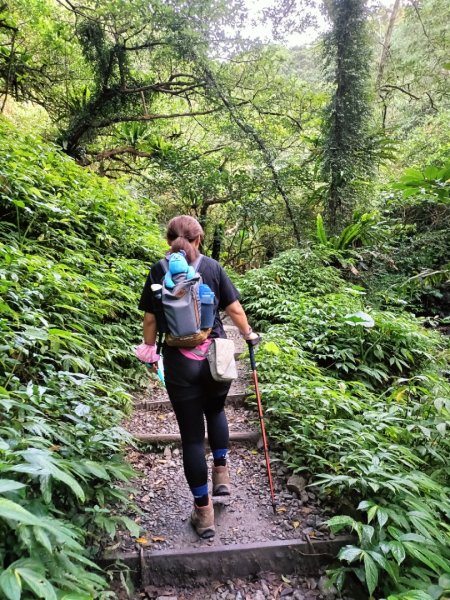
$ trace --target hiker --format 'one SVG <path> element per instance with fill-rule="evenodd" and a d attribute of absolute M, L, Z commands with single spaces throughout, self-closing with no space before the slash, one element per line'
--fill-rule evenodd
<path fill-rule="evenodd" d="M 203 538 L 214 537 L 214 513 L 212 500 L 208 492 L 208 473 L 205 452 L 205 436 L 204 415 L 206 419 L 209 444 L 212 451 L 214 463 L 212 474 L 212 495 L 230 495 L 230 480 L 227 459 L 229 432 L 224 406 L 231 382 L 218 382 L 212 378 L 208 361 L 205 354 L 213 338 L 227 338 L 219 314 L 219 309 L 224 310 L 238 328 L 246 343 L 256 345 L 261 339 L 252 330 L 239 300 L 239 293 L 217 261 L 203 255 L 199 268 L 203 283 L 208 285 L 215 294 L 216 306 L 214 321 L 209 337 L 195 348 L 177 348 L 164 344 L 163 355 L 166 388 L 178 423 L 182 442 L 184 472 L 194 499 L 194 506 L 191 516 L 191 522 L 198 535 Z M 161 261 L 152 266 L 144 287 L 139 304 L 139 309 L 144 311 L 144 342 L 136 348 L 136 356 L 145 363 L 155 363 L 159 358 L 156 347 L 157 325 L 154 296 L 150 285 L 162 282 L 165 274 Z M 192 265 L 200 256 L 199 247 L 204 237 L 203 229 L 195 218 L 183 215 L 172 218 L 167 227 L 167 240 L 173 253 L 184 251 L 188 263 Z"/>

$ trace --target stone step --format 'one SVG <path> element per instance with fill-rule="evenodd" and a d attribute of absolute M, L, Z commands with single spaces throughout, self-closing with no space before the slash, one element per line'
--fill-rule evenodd
<path fill-rule="evenodd" d="M 181 445 L 181 436 L 177 433 L 161 433 L 159 434 L 133 434 L 133 437 L 138 441 L 151 444 L 172 444 Z M 249 430 L 247 431 L 230 431 L 229 438 L 230 442 L 247 443 L 257 443 L 260 437 L 260 433 L 257 431 Z M 208 443 L 208 438 L 206 435 L 205 439 Z"/>
<path fill-rule="evenodd" d="M 141 548 L 133 552 L 118 552 L 105 555 L 98 561 L 101 567 L 108 568 L 119 562 L 129 568 L 129 572 L 136 586 L 178 584 L 199 580 L 221 581 L 252 576 L 268 571 L 286 575 L 293 573 L 311 576 L 316 575 L 320 569 L 333 561 L 342 547 L 355 541 L 351 536 L 340 536 L 330 540 L 302 540 L 296 539 L 234 544 L 226 546 L 188 547 L 184 548 L 148 551 Z"/>
<path fill-rule="evenodd" d="M 162 398 L 162 399 L 150 401 L 141 400 L 134 403 L 133 407 L 134 411 L 140 411 L 138 410 L 149 411 L 156 410 L 161 408 L 170 407 L 170 401 L 166 398 Z M 237 406 L 243 406 L 245 400 L 248 395 L 244 392 L 236 393 L 231 393 L 227 396 L 226 403 L 230 405 Z"/>

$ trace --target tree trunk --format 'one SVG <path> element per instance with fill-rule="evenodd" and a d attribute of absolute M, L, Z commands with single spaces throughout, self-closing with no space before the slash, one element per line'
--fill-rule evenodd
<path fill-rule="evenodd" d="M 211 257 L 219 262 L 220 255 L 223 239 L 224 232 L 224 228 L 223 224 L 219 223 L 215 225 L 213 240 Z"/>
<path fill-rule="evenodd" d="M 401 0 L 395 0 L 395 2 L 390 15 L 389 21 L 384 40 L 383 45 L 382 51 L 378 68 L 376 83 L 376 88 L 379 92 L 382 82 L 385 68 L 388 61 L 390 47 L 395 21 L 399 11 Z"/>

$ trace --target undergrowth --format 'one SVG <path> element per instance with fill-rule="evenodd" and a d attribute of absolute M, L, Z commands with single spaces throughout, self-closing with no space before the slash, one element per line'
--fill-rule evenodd
<path fill-rule="evenodd" d="M 341 566 L 333 571 L 332 579 L 341 589 L 349 576 L 356 576 L 366 587 L 370 597 L 412 600 L 436 600 L 448 594 L 450 566 L 450 490 L 448 482 L 450 459 L 450 385 L 442 374 L 448 364 L 447 348 L 442 337 L 424 328 L 419 320 L 405 312 L 398 313 L 376 310 L 366 305 L 364 292 L 341 279 L 338 270 L 323 266 L 315 252 L 290 251 L 277 258 L 267 267 L 248 273 L 241 283 L 244 303 L 253 323 L 265 332 L 264 341 L 258 353 L 258 366 L 268 417 L 269 434 L 283 447 L 284 460 L 294 472 L 308 471 L 319 482 L 323 494 L 333 499 L 341 515 L 330 520 L 330 526 L 334 533 L 345 529 L 355 532 L 357 541 L 340 552 Z"/>
<path fill-rule="evenodd" d="M 127 527 L 133 535 L 139 534 L 137 524 L 120 514 L 119 507 L 129 503 L 127 482 L 133 474 L 122 458 L 123 445 L 130 440 L 120 424 L 129 405 L 127 387 L 136 375 L 129 350 L 139 336 L 140 316 L 136 306 L 146 269 L 163 248 L 154 221 L 154 208 L 150 202 L 137 201 L 126 190 L 77 167 L 74 162 L 34 136 L 20 137 L 10 125 L 0 120 L 0 291 L 0 472 L 0 598 L 18 600 L 22 597 L 76 600 L 107 595 L 108 582 L 91 560 L 104 536 L 114 537 L 117 527 Z"/>

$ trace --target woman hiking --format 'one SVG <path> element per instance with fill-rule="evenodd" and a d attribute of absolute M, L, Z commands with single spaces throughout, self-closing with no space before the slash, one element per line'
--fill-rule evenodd
<path fill-rule="evenodd" d="M 209 444 L 213 454 L 212 495 L 230 495 L 230 480 L 227 459 L 229 432 L 224 406 L 231 382 L 217 382 L 212 377 L 205 353 L 215 337 L 227 338 L 218 311 L 223 309 L 238 329 L 248 344 L 256 345 L 261 339 L 252 330 L 239 300 L 239 294 L 221 266 L 213 259 L 203 256 L 199 268 L 203 283 L 208 285 L 215 294 L 215 318 L 209 337 L 195 348 L 180 348 L 164 345 L 163 358 L 166 388 L 178 423 L 182 442 L 184 472 L 194 499 L 194 506 L 191 516 L 191 522 L 198 535 L 203 538 L 213 537 L 215 532 L 213 503 L 208 491 L 208 472 L 205 454 L 205 435 L 204 416 L 206 419 Z M 155 363 L 159 358 L 156 347 L 157 325 L 155 314 L 155 301 L 151 288 L 152 284 L 161 282 L 165 273 L 160 261 L 152 266 L 144 287 L 139 304 L 139 309 L 144 311 L 144 342 L 135 349 L 136 355 L 144 363 Z M 172 218 L 167 227 L 167 238 L 171 253 L 184 251 L 188 263 L 192 265 L 200 255 L 199 248 L 204 236 L 203 228 L 195 218 L 183 215 Z"/>

